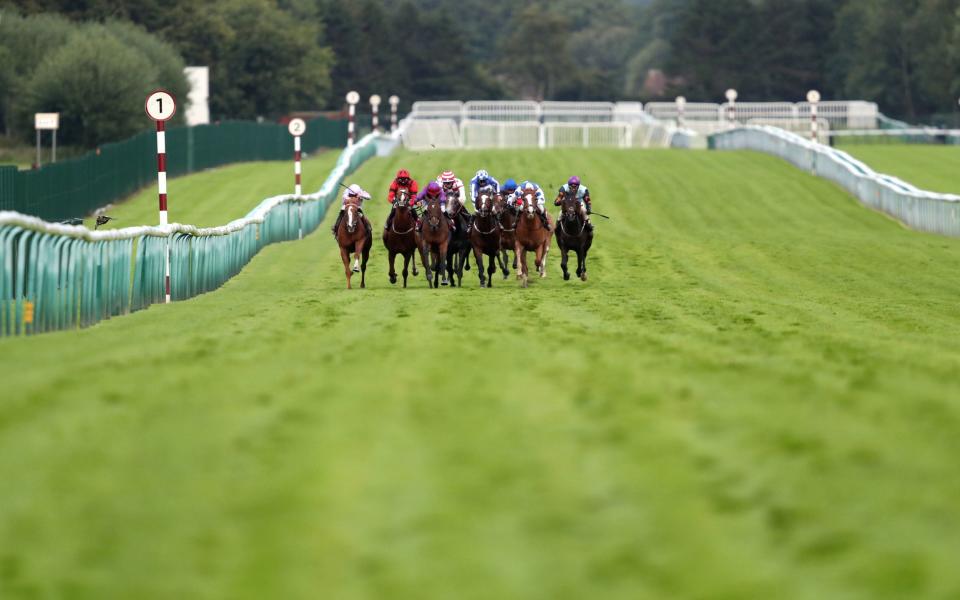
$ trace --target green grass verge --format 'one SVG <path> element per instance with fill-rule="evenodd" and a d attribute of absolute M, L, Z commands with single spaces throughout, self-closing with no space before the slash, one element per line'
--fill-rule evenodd
<path fill-rule="evenodd" d="M 843 144 L 838 147 L 866 163 L 877 172 L 896 176 L 922 189 L 934 192 L 960 194 L 960 146 L 905 144 Z"/>
<path fill-rule="evenodd" d="M 264 161 L 234 164 L 168 180 L 168 222 L 195 225 L 201 227 L 219 226 L 244 216 L 265 198 L 285 193 L 293 193 L 293 162 Z M 158 190 L 156 184 L 141 190 L 131 197 L 105 209 L 103 213 L 118 219 L 107 224 L 103 229 L 114 229 L 143 225 L 156 225 L 158 221 Z M 335 165 L 340 152 L 336 150 L 327 150 L 303 161 L 302 188 L 305 193 L 312 193 L 318 190 Z M 92 229 L 95 218 L 86 218 L 84 224 Z"/>
<path fill-rule="evenodd" d="M 381 195 L 396 167 L 408 165 L 421 180 L 451 166 L 462 175 L 482 165 L 500 177 L 529 175 L 554 185 L 574 172 L 582 175 L 609 221 L 599 220 L 590 283 L 560 281 L 555 248 L 548 278 L 520 291 L 514 279 L 481 291 L 471 270 L 468 288 L 428 290 L 421 277 L 407 290 L 388 286 L 381 243 L 376 241 L 367 290 L 347 291 L 334 243 L 325 228 L 303 241 L 269 246 L 220 291 L 71 332 L 0 341 L 0 597 L 249 598 L 785 598 L 948 598 L 960 593 L 959 555 L 960 349 L 960 241 L 912 232 L 862 207 L 835 187 L 772 157 L 750 152 L 589 151 L 403 154 L 370 162 L 355 179 L 380 194 L 367 208 L 378 224 L 387 210 Z"/>

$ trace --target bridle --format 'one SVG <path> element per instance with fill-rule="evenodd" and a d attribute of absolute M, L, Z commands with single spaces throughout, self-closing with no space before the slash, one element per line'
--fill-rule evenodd
<path fill-rule="evenodd" d="M 481 194 L 480 198 L 481 202 L 480 206 L 477 207 L 477 218 L 473 222 L 473 229 L 481 235 L 486 236 L 495 232 L 500 227 L 499 220 L 495 217 L 493 227 L 488 231 L 484 232 L 479 229 L 478 224 L 479 219 L 488 217 L 491 213 L 488 207 L 489 199 L 489 194 Z"/>
<path fill-rule="evenodd" d="M 505 208 L 498 216 L 498 221 L 502 232 L 511 233 L 516 232 L 516 221 L 514 222 L 514 226 L 511 228 L 507 228 L 502 225 L 502 217 L 505 212 L 510 212 L 514 218 L 519 217 L 519 210 L 511 200 L 505 200 Z"/>
<path fill-rule="evenodd" d="M 393 233 L 397 235 L 406 235 L 412 232 L 416 227 L 416 222 L 414 219 L 414 224 L 408 229 L 402 232 L 396 230 L 395 226 L 396 220 L 395 218 L 391 223 L 390 230 Z M 409 206 L 406 202 L 404 197 L 404 203 L 396 207 L 396 209 L 398 212 L 405 209 L 410 210 Z"/>
<path fill-rule="evenodd" d="M 581 221 L 577 202 L 572 195 L 565 195 L 562 207 L 563 208 L 560 220 L 560 228 L 563 233 L 568 236 L 575 237 L 582 234 L 586 226 L 586 220 Z M 567 231 L 565 225 L 569 221 L 580 222 L 580 229 L 576 234 L 572 234 Z M 566 203 L 573 203 L 572 207 L 568 208 Z"/>
<path fill-rule="evenodd" d="M 347 216 L 346 222 L 347 231 L 352 234 L 356 231 L 359 222 L 359 218 L 355 218 L 355 214 L 359 211 L 355 203 L 348 203 L 346 208 Z"/>

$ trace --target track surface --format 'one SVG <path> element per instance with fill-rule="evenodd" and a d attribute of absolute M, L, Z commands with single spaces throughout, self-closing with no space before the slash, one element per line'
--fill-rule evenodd
<path fill-rule="evenodd" d="M 960 194 L 960 146 L 927 145 L 917 144 L 847 144 L 839 147 L 866 163 L 877 172 L 896 176 L 925 190 L 943 193 Z"/>
<path fill-rule="evenodd" d="M 501 177 L 531 174 L 546 184 L 578 171 L 612 221 L 599 223 L 590 283 L 561 282 L 555 249 L 548 279 L 521 291 L 513 279 L 481 291 L 471 270 L 468 288 L 429 290 L 421 278 L 406 291 L 389 286 L 378 238 L 367 290 L 346 291 L 336 250 L 326 227 L 305 240 L 269 247 L 221 291 L 103 323 L 87 330 L 0 341 L 0 597 L 275 598 L 859 598 L 950 597 L 960 594 L 960 508 L 956 458 L 960 453 L 960 241 L 913 233 L 855 203 L 835 187 L 770 157 L 747 152 L 552 152 L 401 155 L 371 162 L 356 180 L 380 191 L 401 163 L 420 177 L 450 165 L 463 175 L 481 165 Z M 368 208 L 382 223 L 384 202 Z"/>

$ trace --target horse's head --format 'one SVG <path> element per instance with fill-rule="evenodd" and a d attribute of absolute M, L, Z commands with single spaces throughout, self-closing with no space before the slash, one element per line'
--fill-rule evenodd
<path fill-rule="evenodd" d="M 491 212 L 496 210 L 495 205 L 495 201 L 493 193 L 488 191 L 482 191 L 475 201 L 475 205 L 476 213 L 481 217 L 487 217 Z"/>
<path fill-rule="evenodd" d="M 561 201 L 561 217 L 563 220 L 571 222 L 576 220 L 580 213 L 580 204 L 576 197 L 576 193 L 572 191 L 567 191 L 563 193 L 563 197 Z"/>
<path fill-rule="evenodd" d="M 522 198 L 522 209 L 528 219 L 532 219 L 536 216 L 537 208 L 537 204 L 536 193 L 531 190 L 524 190 Z"/>
<path fill-rule="evenodd" d="M 345 208 L 345 218 L 344 220 L 348 233 L 352 234 L 356 231 L 360 221 L 358 204 L 355 202 L 347 201 Z"/>
<path fill-rule="evenodd" d="M 431 198 L 428 198 L 425 214 L 425 220 L 428 226 L 433 230 L 437 230 L 443 221 L 444 215 L 439 196 Z"/>
<path fill-rule="evenodd" d="M 396 209 L 401 211 L 410 209 L 409 199 L 410 197 L 410 191 L 406 188 L 400 188 L 395 195 L 394 206 Z"/>

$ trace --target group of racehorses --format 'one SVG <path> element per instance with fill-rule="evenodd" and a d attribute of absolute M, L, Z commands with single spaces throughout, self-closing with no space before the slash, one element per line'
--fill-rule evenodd
<path fill-rule="evenodd" d="M 527 252 L 535 253 L 535 266 L 540 277 L 546 277 L 546 262 L 551 244 L 551 228 L 561 254 L 561 266 L 564 280 L 569 280 L 568 253 L 576 252 L 577 261 L 576 276 L 587 281 L 587 256 L 593 240 L 593 227 L 588 227 L 575 194 L 561 190 L 557 198 L 560 210 L 555 226 L 548 214 L 546 224 L 538 216 L 537 198 L 533 192 L 524 193 L 518 202 L 495 191 L 482 190 L 474 201 L 474 215 L 469 215 L 456 197 L 450 198 L 449 214 L 453 215 L 455 226 L 450 227 L 440 198 L 427 199 L 422 215 L 417 213 L 418 205 L 410 201 L 410 190 L 400 188 L 394 202 L 395 214 L 390 226 L 383 232 L 383 242 L 389 256 L 389 279 L 392 285 L 398 281 L 394 260 L 398 254 L 403 257 L 403 286 L 407 287 L 408 271 L 412 264 L 413 276 L 418 275 L 414 256 L 418 253 L 429 287 L 435 288 L 441 285 L 462 286 L 463 270 L 470 270 L 469 255 L 473 251 L 481 287 L 491 287 L 498 263 L 505 279 L 509 278 L 508 252 L 514 252 L 512 264 L 523 287 L 529 286 Z M 359 201 L 346 200 L 344 207 L 344 215 L 335 231 L 349 290 L 353 273 L 361 272 L 361 287 L 365 287 L 365 273 L 373 240 L 372 228 L 366 226 Z"/>

